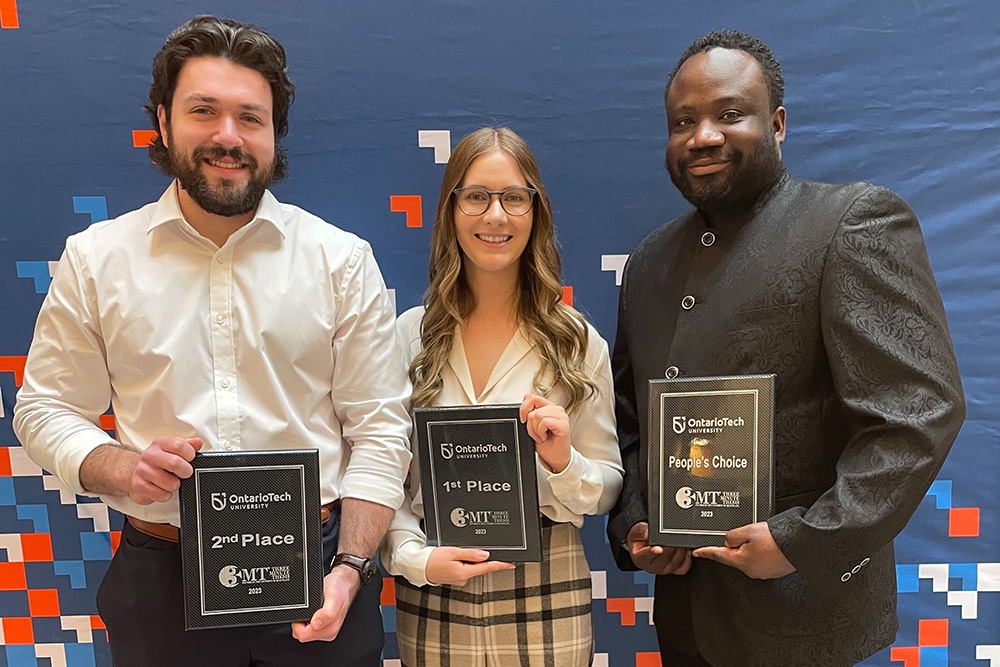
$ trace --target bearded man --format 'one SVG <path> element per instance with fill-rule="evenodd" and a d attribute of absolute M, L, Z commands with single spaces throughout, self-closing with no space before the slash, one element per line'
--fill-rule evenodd
<path fill-rule="evenodd" d="M 898 626 L 893 541 L 921 501 L 945 459 L 964 418 L 964 397 L 944 312 L 916 218 L 908 206 L 890 191 L 864 183 L 833 185 L 792 179 L 780 160 L 786 120 L 781 69 L 768 47 L 749 34 L 725 31 L 706 34 L 688 48 L 669 77 L 665 97 L 669 134 L 665 160 L 672 182 L 695 208 L 654 231 L 635 249 L 626 266 L 621 287 L 617 338 L 613 355 L 618 431 L 626 475 L 621 499 L 611 513 L 608 532 L 619 567 L 656 573 L 654 616 L 664 666 L 850 666 L 892 643 Z M 649 442 L 658 435 L 647 432 L 648 382 L 651 378 L 776 374 L 774 434 L 775 514 L 768 520 L 730 530 L 723 547 L 667 548 L 648 545 L 647 462 Z"/>
<path fill-rule="evenodd" d="M 155 60 L 147 110 L 159 135 L 150 146 L 151 159 L 174 180 L 158 201 L 70 237 L 38 318 L 13 425 L 28 455 L 76 493 L 95 495 L 127 516 L 120 544 L 96 597 L 116 665 L 378 665 L 384 637 L 379 607 L 380 579 L 371 559 L 402 496 L 402 482 L 409 463 L 408 379 L 395 335 L 393 308 L 368 243 L 296 207 L 278 202 L 266 188 L 285 174 L 286 159 L 277 143 L 288 131 L 288 110 L 294 96 L 283 47 L 266 32 L 245 24 L 202 15 L 173 30 Z M 325 563 L 324 605 L 305 623 L 184 632 L 177 490 L 196 452 L 270 449 L 318 449 Z M 110 403 L 116 416 L 117 440 L 110 437 L 98 424 Z"/>

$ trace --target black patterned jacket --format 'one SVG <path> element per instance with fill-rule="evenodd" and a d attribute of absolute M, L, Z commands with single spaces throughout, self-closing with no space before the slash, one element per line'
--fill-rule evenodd
<path fill-rule="evenodd" d="M 784 667 L 853 664 L 892 643 L 898 626 L 893 540 L 912 515 L 941 466 L 965 417 L 964 398 L 946 319 L 915 214 L 896 194 L 868 184 L 831 185 L 793 179 L 785 175 L 748 219 L 711 227 L 693 210 L 652 232 L 629 257 L 621 286 L 618 330 L 613 357 L 619 438 L 626 475 L 622 496 L 610 516 L 608 534 L 620 568 L 635 569 L 621 543 L 632 524 L 646 519 L 647 380 L 669 373 L 689 376 L 776 373 L 775 476 L 776 515 L 768 521 L 774 539 L 797 571 L 779 580 L 753 581 L 735 569 L 697 558 L 688 576 L 658 576 L 654 614 L 658 633 L 676 647 L 692 653 L 695 646 L 714 666 L 780 665 Z M 681 307 L 688 295 L 695 300 L 692 308 Z"/>

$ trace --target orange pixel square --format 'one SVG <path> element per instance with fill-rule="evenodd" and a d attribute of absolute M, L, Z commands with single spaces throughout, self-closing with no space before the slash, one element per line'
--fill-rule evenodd
<path fill-rule="evenodd" d="M 32 617 L 56 617 L 60 616 L 60 609 L 57 589 L 34 589 L 28 591 L 28 597 L 30 613 Z"/>
<path fill-rule="evenodd" d="M 980 508 L 951 508 L 949 511 L 949 537 L 978 537 L 980 534 L 979 524 L 980 512 Z"/>
<path fill-rule="evenodd" d="M 33 628 L 31 618 L 18 617 L 20 618 L 2 618 L 5 644 L 10 645 L 34 644 Z"/>
<path fill-rule="evenodd" d="M 0 590 L 27 590 L 25 569 L 23 562 L 0 562 Z"/>
<path fill-rule="evenodd" d="M 0 450 L 0 476 L 12 476 L 12 469 L 10 461 L 9 447 L 2 447 Z"/>
<path fill-rule="evenodd" d="M 621 615 L 621 626 L 634 626 L 636 617 L 635 608 L 635 599 L 630 597 L 628 598 L 609 598 L 605 601 L 608 612 L 619 612 Z"/>
<path fill-rule="evenodd" d="M 0 28 L 5 29 L 15 29 L 19 28 L 19 20 L 16 0 L 0 0 Z"/>
<path fill-rule="evenodd" d="M 391 578 L 384 578 L 383 581 L 380 597 L 380 604 L 384 606 L 392 606 L 396 604 L 395 580 Z"/>
<path fill-rule="evenodd" d="M 894 662 L 903 662 L 903 667 L 916 667 L 919 665 L 920 653 L 919 647 L 892 647 L 890 650 L 890 660 Z"/>
<path fill-rule="evenodd" d="M 918 643 L 920 647 L 944 647 L 948 646 L 948 619 L 921 619 L 919 622 L 918 639 Z"/>
<path fill-rule="evenodd" d="M 53 555 L 50 534 L 46 533 L 21 534 L 22 551 L 25 562 L 50 562 L 54 560 Z"/>
<path fill-rule="evenodd" d="M 156 138 L 157 134 L 156 130 L 132 130 L 133 147 L 140 148 L 145 148 Z"/>
<path fill-rule="evenodd" d="M 662 663 L 660 654 L 657 652 L 636 652 L 636 667 L 661 667 Z"/>

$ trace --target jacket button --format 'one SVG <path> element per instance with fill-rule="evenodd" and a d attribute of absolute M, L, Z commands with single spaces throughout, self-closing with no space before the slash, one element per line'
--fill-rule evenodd
<path fill-rule="evenodd" d="M 862 567 L 866 565 L 870 562 L 870 558 L 867 558 L 867 557 L 863 559 L 860 564 Z"/>
<path fill-rule="evenodd" d="M 862 566 L 860 565 L 858 565 L 853 568 L 852 567 L 851 573 L 853 574 L 857 574 L 860 570 Z"/>
<path fill-rule="evenodd" d="M 715 234 L 709 231 L 707 231 L 702 234 L 701 241 L 702 245 L 706 247 L 713 245 L 716 239 Z"/>
<path fill-rule="evenodd" d="M 696 300 L 692 295 L 688 295 L 682 298 L 681 306 L 685 310 L 690 310 L 695 304 Z"/>
<path fill-rule="evenodd" d="M 665 377 L 668 379 L 673 379 L 677 377 L 679 373 L 678 367 L 674 366 L 669 366 L 665 371 Z"/>
<path fill-rule="evenodd" d="M 850 579 L 852 575 L 850 572 L 847 572 L 842 575 L 841 580 L 842 582 L 846 582 Z"/>

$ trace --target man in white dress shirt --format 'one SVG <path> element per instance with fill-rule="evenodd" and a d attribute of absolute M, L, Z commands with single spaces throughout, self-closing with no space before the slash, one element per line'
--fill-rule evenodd
<path fill-rule="evenodd" d="M 278 202 L 266 188 L 284 175 L 286 162 L 278 143 L 288 130 L 287 115 L 294 89 L 287 76 L 284 48 L 255 26 L 198 16 L 173 31 L 154 61 L 148 111 L 159 135 L 150 147 L 151 158 L 175 180 L 158 201 L 70 237 L 38 319 L 15 412 L 14 428 L 29 456 L 78 494 L 95 495 L 128 516 L 121 543 L 98 592 L 98 608 L 107 626 L 115 665 L 377 665 L 383 641 L 379 602 L 380 582 L 370 562 L 395 509 L 402 503 L 402 482 L 409 463 L 407 402 L 409 386 L 394 329 L 394 313 L 369 244 L 296 207 Z M 197 451 L 314 448 L 319 452 L 324 523 L 324 605 L 307 623 L 184 632 L 176 492 Z M 100 428 L 98 419 L 111 405 L 117 418 L 117 441 Z"/>

